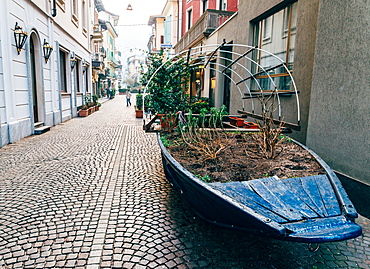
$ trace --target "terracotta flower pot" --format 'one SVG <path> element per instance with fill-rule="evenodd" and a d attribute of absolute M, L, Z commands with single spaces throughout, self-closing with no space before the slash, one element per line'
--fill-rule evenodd
<path fill-rule="evenodd" d="M 244 123 L 244 120 L 240 118 L 234 117 L 229 117 L 230 123 L 230 124 L 235 126 L 238 127 L 243 127 Z"/>
<path fill-rule="evenodd" d="M 136 116 L 136 118 L 143 118 L 143 110 L 135 110 Z"/>
<path fill-rule="evenodd" d="M 89 111 L 87 110 L 79 110 L 78 113 L 79 117 L 87 117 L 89 115 Z"/>
<path fill-rule="evenodd" d="M 259 128 L 258 124 L 257 124 L 253 122 L 245 122 L 244 124 L 244 128 L 249 129 L 259 129 Z"/>

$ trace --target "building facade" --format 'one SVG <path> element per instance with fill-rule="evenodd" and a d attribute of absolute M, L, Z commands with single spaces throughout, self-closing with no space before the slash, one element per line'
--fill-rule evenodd
<path fill-rule="evenodd" d="M 50 1 L 30 0 L 22 0 L 14 1 L 6 0 L 2 2 L 0 25 L 0 114 L 1 127 L 0 145 L 12 143 L 33 134 L 39 126 L 53 126 L 76 116 L 78 106 L 83 105 L 85 92 L 91 91 L 90 46 L 90 18 L 94 8 L 94 3 L 90 0 L 75 0 L 71 1 L 57 0 Z M 16 23 L 27 35 L 24 46 L 17 51 L 14 33 Z M 50 58 L 46 61 L 43 47 L 47 42 L 53 49 Z"/>

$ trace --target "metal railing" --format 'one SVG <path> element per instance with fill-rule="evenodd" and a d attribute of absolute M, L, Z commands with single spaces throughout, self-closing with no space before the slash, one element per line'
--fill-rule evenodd
<path fill-rule="evenodd" d="M 234 14 L 234 12 L 228 11 L 214 10 L 208 9 L 196 22 L 185 34 L 174 47 L 175 51 L 178 52 L 182 51 L 190 47 L 192 43 L 196 41 L 202 37 L 206 37 L 210 34 L 215 30 Z"/>

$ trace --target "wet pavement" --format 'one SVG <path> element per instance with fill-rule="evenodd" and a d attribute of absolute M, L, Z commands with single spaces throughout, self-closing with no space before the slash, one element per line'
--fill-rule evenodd
<path fill-rule="evenodd" d="M 370 268 L 370 220 L 361 216 L 357 222 L 364 228 L 363 236 L 348 241 L 322 244 L 316 253 L 310 252 L 306 244 L 285 242 L 249 235 L 212 226 L 197 218 L 171 188 L 164 175 L 155 134 L 142 132 L 142 120 L 135 118 L 134 107 L 125 107 L 125 96 L 119 96 L 104 103 L 99 111 L 85 118 L 76 118 L 54 127 L 45 134 L 29 137 L 0 149 L 0 268 L 7 268 L 228 268 Z"/>

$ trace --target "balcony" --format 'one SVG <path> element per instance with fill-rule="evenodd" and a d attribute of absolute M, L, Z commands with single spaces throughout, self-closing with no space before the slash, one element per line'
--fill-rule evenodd
<path fill-rule="evenodd" d="M 103 42 L 103 35 L 102 28 L 100 24 L 94 24 L 93 28 L 93 32 L 91 36 L 90 36 L 92 41 L 95 42 Z"/>
<path fill-rule="evenodd" d="M 234 14 L 234 12 L 228 11 L 214 10 L 208 9 L 196 22 L 185 34 L 175 46 L 174 48 L 177 54 L 178 53 L 192 46 L 198 42 L 205 37 L 207 37 L 215 30 Z"/>

